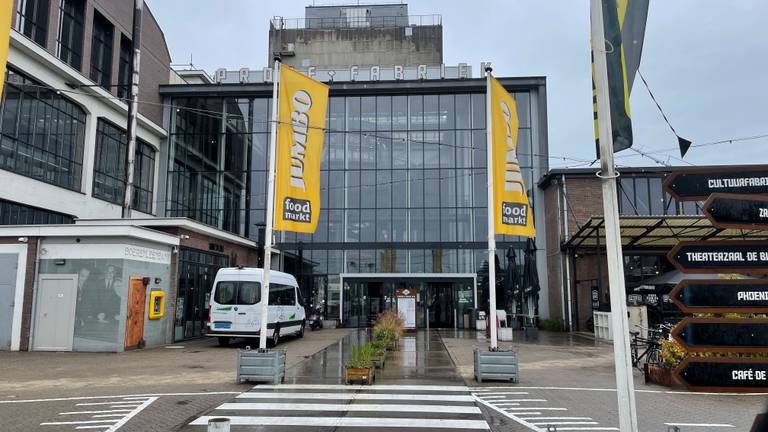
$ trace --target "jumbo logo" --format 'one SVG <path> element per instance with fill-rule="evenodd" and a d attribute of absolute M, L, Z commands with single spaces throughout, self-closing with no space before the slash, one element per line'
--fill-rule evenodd
<path fill-rule="evenodd" d="M 514 191 L 523 194 L 525 190 L 522 176 L 516 154 L 516 145 L 513 138 L 513 135 L 510 109 L 506 102 L 502 102 L 501 107 L 505 121 L 505 127 L 507 150 L 505 154 L 505 166 L 504 191 Z"/>
<path fill-rule="evenodd" d="M 292 104 L 293 110 L 291 114 L 292 137 L 291 154 L 290 182 L 291 186 L 306 191 L 306 187 L 304 179 L 304 163 L 310 119 L 308 113 L 312 105 L 312 98 L 305 90 L 299 90 L 294 93 L 292 97 Z"/>

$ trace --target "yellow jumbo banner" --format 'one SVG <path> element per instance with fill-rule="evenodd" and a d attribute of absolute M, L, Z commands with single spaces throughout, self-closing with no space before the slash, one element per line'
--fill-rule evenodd
<path fill-rule="evenodd" d="M 13 7 L 13 1 L 9 0 L 7 1 L 3 1 L 4 5 L 0 6 L 0 83 L 0 98 L 2 95 L 3 87 L 6 77 L 6 67 L 10 42 L 10 35 Z"/>
<path fill-rule="evenodd" d="M 328 86 L 312 79 L 289 67 L 280 65 L 278 102 L 279 106 L 276 177 L 275 188 L 275 230 L 309 233 L 315 233 L 320 211 L 320 168 L 328 99 Z"/>
<path fill-rule="evenodd" d="M 496 79 L 491 77 L 490 91 L 491 99 L 492 159 L 493 191 L 494 198 L 493 209 L 495 234 L 502 234 L 535 237 L 535 231 L 533 223 L 533 217 L 517 156 L 518 120 L 515 101 L 512 97 Z"/>

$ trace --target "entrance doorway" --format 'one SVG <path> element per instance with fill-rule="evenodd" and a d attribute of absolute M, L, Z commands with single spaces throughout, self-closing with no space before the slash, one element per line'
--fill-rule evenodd
<path fill-rule="evenodd" d="M 427 275 L 379 274 L 361 275 L 357 274 L 342 274 L 342 324 L 346 327 L 366 328 L 373 326 L 378 315 L 386 310 L 397 309 L 396 291 L 406 289 L 416 294 L 416 309 L 415 324 L 417 328 L 463 328 L 470 320 L 469 309 L 475 307 L 475 274 L 447 275 L 443 274 Z"/>
<path fill-rule="evenodd" d="M 140 277 L 131 277 L 129 280 L 129 287 L 125 336 L 125 349 L 128 350 L 138 348 L 143 346 L 144 325 L 146 298 L 146 284 L 144 278 Z"/>
<path fill-rule="evenodd" d="M 18 261 L 19 254 L 0 254 L 0 350 L 7 350 L 11 349 L 12 329 L 16 289 Z"/>

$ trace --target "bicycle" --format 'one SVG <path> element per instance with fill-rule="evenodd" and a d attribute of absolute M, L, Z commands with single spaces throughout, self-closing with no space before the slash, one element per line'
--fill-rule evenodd
<path fill-rule="evenodd" d="M 659 341 L 663 339 L 668 339 L 672 326 L 668 324 L 661 324 L 655 328 L 645 328 L 638 326 L 642 330 L 647 330 L 649 335 L 648 338 L 640 337 L 640 332 L 630 332 L 631 338 L 630 344 L 632 361 L 632 366 L 642 372 L 644 372 L 644 364 L 662 364 L 661 353 L 661 345 Z"/>

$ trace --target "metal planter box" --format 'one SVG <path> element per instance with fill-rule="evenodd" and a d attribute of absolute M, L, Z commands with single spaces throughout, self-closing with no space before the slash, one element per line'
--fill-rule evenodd
<path fill-rule="evenodd" d="M 238 350 L 237 365 L 237 384 L 241 383 L 245 381 L 264 382 L 276 384 L 281 384 L 284 380 L 285 376 L 286 350 L 276 350 L 262 351 L 245 349 L 247 350 Z"/>
<path fill-rule="evenodd" d="M 479 383 L 485 380 L 498 380 L 511 381 L 516 383 L 519 381 L 518 366 L 518 359 L 516 351 L 490 351 L 477 348 L 474 351 L 474 362 L 475 378 Z"/>

